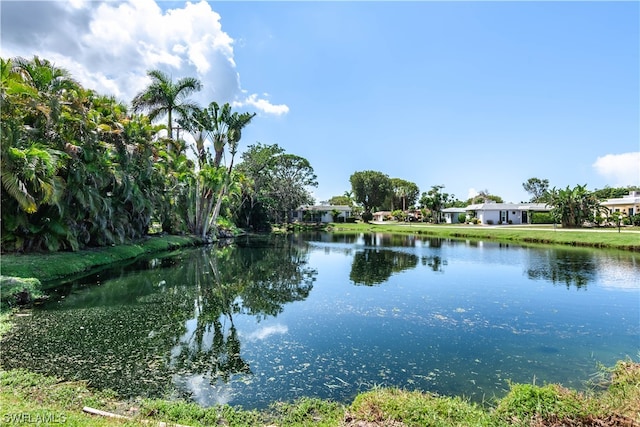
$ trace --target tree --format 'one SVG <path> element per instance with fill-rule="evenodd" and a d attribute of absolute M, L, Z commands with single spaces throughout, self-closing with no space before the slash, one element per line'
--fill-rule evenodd
<path fill-rule="evenodd" d="M 338 196 L 333 196 L 333 197 L 329 199 L 328 204 L 334 206 L 351 206 L 352 204 L 352 199 L 349 197 L 344 195 L 340 195 Z"/>
<path fill-rule="evenodd" d="M 2 60 L 0 120 L 2 189 L 2 249 L 27 251 L 68 249 L 77 250 L 85 246 L 109 245 L 140 237 L 147 233 L 156 195 L 160 193 L 152 188 L 158 181 L 152 142 L 156 131 L 144 116 L 129 116 L 125 106 L 106 96 L 102 96 L 78 84 L 67 71 L 54 66 L 48 61 L 35 57 L 31 60 Z"/>
<path fill-rule="evenodd" d="M 373 210 L 381 206 L 392 191 L 392 186 L 390 178 L 385 174 L 375 171 L 368 170 L 366 171 L 356 172 L 350 176 L 350 181 L 355 201 L 362 204 L 364 208 L 363 219 L 367 222 L 371 219 Z"/>
<path fill-rule="evenodd" d="M 271 216 L 278 222 L 283 220 L 290 221 L 290 212 L 304 204 L 309 204 L 313 203 L 313 199 L 306 187 L 318 187 L 317 178 L 308 160 L 302 157 L 291 154 L 279 154 L 274 160 L 268 185 L 268 191 L 269 199 L 274 203 L 270 206 L 271 210 Z"/>
<path fill-rule="evenodd" d="M 390 197 L 390 203 L 389 203 L 391 210 L 400 209 L 404 211 L 409 207 L 415 205 L 419 194 L 419 187 L 414 183 L 398 178 L 391 178 L 392 191 Z"/>
<path fill-rule="evenodd" d="M 241 156 L 242 161 L 238 166 L 238 171 L 244 174 L 252 184 L 243 189 L 242 206 L 238 214 L 240 223 L 247 227 L 262 228 L 269 222 L 280 222 L 288 218 L 290 212 L 301 205 L 312 203 L 312 199 L 307 187 L 317 186 L 317 178 L 308 160 L 296 155 L 286 154 L 284 150 L 276 144 L 270 145 L 258 144 L 250 146 Z"/>
<path fill-rule="evenodd" d="M 435 223 L 440 223 L 441 210 L 453 201 L 453 195 L 441 192 L 445 185 L 435 185 L 427 192 L 422 194 L 420 201 L 421 206 L 428 208 L 434 213 L 433 218 Z"/>
<path fill-rule="evenodd" d="M 592 192 L 600 200 L 604 200 L 612 198 L 620 198 L 628 194 L 632 191 L 640 191 L 640 187 L 636 186 L 618 187 L 613 188 L 606 185 L 603 189 L 597 189 Z"/>
<path fill-rule="evenodd" d="M 190 232 L 205 238 L 211 228 L 215 228 L 223 200 L 231 183 L 234 161 L 243 128 L 250 123 L 255 114 L 231 112 L 231 106 L 227 103 L 220 107 L 216 102 L 212 102 L 207 109 L 193 108 L 187 116 L 183 116 L 179 123 L 195 137 L 195 153 L 198 159 L 198 169 L 196 179 L 190 182 L 194 187 L 190 201 Z M 225 146 L 229 148 L 230 158 L 229 163 L 225 169 L 220 166 Z M 213 159 L 206 145 L 207 140 L 211 142 L 216 153 Z"/>
<path fill-rule="evenodd" d="M 473 197 L 468 199 L 466 203 L 468 205 L 470 204 L 496 202 L 494 203 L 504 203 L 503 199 L 499 196 L 494 195 L 490 194 L 488 190 L 484 189 L 486 190 L 481 190 L 478 194 Z"/>
<path fill-rule="evenodd" d="M 202 88 L 201 82 L 197 79 L 192 77 L 185 77 L 180 79 L 174 83 L 169 75 L 159 70 L 150 70 L 147 74 L 152 80 L 151 84 L 143 91 L 137 94 L 132 101 L 133 112 L 148 112 L 149 119 L 152 121 L 167 114 L 167 131 L 170 139 L 173 139 L 173 113 L 177 113 L 182 117 L 186 116 L 198 106 L 188 100 L 188 96 Z"/>
<path fill-rule="evenodd" d="M 599 201 L 595 195 L 587 190 L 585 185 L 578 185 L 572 189 L 568 186 L 564 189 L 556 189 L 555 187 L 550 191 L 549 198 L 549 203 L 552 207 L 551 214 L 555 220 L 561 223 L 562 227 L 569 228 L 582 227 L 585 221 L 590 220 L 598 213 L 606 209 L 600 205 Z"/>
<path fill-rule="evenodd" d="M 526 182 L 522 184 L 524 189 L 531 195 L 530 202 L 538 203 L 546 201 L 548 197 L 549 181 L 546 179 L 540 179 L 535 177 L 533 178 L 529 178 Z"/>

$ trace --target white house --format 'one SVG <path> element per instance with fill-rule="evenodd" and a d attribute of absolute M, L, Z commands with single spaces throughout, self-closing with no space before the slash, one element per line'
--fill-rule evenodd
<path fill-rule="evenodd" d="M 612 198 L 605 201 L 601 202 L 601 205 L 607 208 L 611 213 L 615 212 L 619 212 L 624 215 L 631 216 L 640 213 L 640 191 L 630 191 L 629 194 L 624 196 L 620 198 Z"/>
<path fill-rule="evenodd" d="M 459 223 L 460 214 L 465 214 L 466 210 L 465 208 L 460 208 L 452 207 L 448 208 L 442 209 L 441 213 L 443 214 L 444 221 L 449 224 L 454 223 Z"/>
<path fill-rule="evenodd" d="M 352 207 L 344 205 L 306 205 L 300 207 L 292 213 L 293 221 L 304 222 L 318 222 L 327 223 L 337 221 L 343 221 L 352 215 Z M 337 219 L 333 217 L 333 211 L 338 211 Z"/>
<path fill-rule="evenodd" d="M 534 212 L 549 212 L 551 207 L 543 203 L 522 203 L 518 204 L 510 203 L 483 203 L 481 204 L 474 204 L 470 205 L 465 208 L 468 217 L 475 217 L 483 224 L 526 224 L 531 223 L 531 214 Z"/>

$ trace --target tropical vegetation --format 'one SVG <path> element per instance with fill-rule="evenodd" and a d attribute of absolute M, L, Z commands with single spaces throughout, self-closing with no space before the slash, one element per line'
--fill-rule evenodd
<path fill-rule="evenodd" d="M 131 108 L 111 97 L 104 96 L 82 86 L 65 70 L 44 59 L 35 58 L 0 59 L 1 71 L 0 100 L 2 237 L 1 248 L 3 252 L 74 251 L 87 247 L 109 246 L 139 240 L 153 230 L 174 234 L 187 233 L 209 240 L 219 234 L 218 224 L 247 224 L 246 210 L 255 213 L 256 202 L 265 209 L 266 217 L 252 221 L 265 224 L 272 220 L 282 220 L 289 209 L 310 198 L 307 187 L 317 185 L 313 169 L 307 160 L 278 148 L 275 162 L 267 158 L 262 175 L 250 174 L 250 166 L 235 171 L 234 163 L 243 129 L 250 124 L 256 114 L 232 111 L 230 104 L 219 105 L 215 100 L 203 109 L 188 98 L 203 87 L 197 79 L 185 77 L 174 82 L 168 75 L 158 70 L 149 71 L 150 84 L 132 99 Z M 265 176 L 270 179 L 268 190 L 260 180 Z"/>

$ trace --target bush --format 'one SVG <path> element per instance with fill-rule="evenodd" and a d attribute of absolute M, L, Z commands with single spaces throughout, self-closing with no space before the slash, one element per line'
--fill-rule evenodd
<path fill-rule="evenodd" d="M 373 219 L 373 215 L 371 212 L 367 211 L 366 211 L 362 213 L 362 220 L 366 222 L 368 222 L 372 220 Z"/>
<path fill-rule="evenodd" d="M 640 214 L 636 214 L 632 216 L 631 215 L 630 220 L 632 225 L 636 226 L 640 226 Z"/>
<path fill-rule="evenodd" d="M 478 218 L 472 218 L 471 222 L 474 224 L 478 224 L 480 222 Z"/>
<path fill-rule="evenodd" d="M 532 212 L 531 215 L 531 223 L 534 224 L 553 224 L 554 222 L 553 215 L 552 217 L 551 213 L 545 212 Z"/>
<path fill-rule="evenodd" d="M 494 221 L 490 219 L 489 218 L 486 222 L 486 224 L 491 225 L 495 224 L 494 223 Z M 502 224 L 502 221 L 500 221 L 500 224 Z"/>
<path fill-rule="evenodd" d="M 465 223 L 467 218 L 466 214 L 462 213 L 458 215 L 458 222 L 461 223 Z"/>
<path fill-rule="evenodd" d="M 356 223 L 356 219 L 357 220 L 355 217 L 351 216 L 352 217 L 347 217 L 345 220 L 346 223 Z"/>
<path fill-rule="evenodd" d="M 25 278 L 2 276 L 0 279 L 0 293 L 2 302 L 6 302 L 11 306 L 29 304 L 35 300 L 43 297 L 40 280 L 33 278 Z"/>

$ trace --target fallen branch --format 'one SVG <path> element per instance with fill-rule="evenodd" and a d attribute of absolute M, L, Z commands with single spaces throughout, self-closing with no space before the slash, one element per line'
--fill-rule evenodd
<path fill-rule="evenodd" d="M 172 423 L 159 422 L 148 420 L 136 420 L 133 418 L 105 411 L 100 410 L 93 408 L 85 406 L 83 407 L 83 411 L 90 414 L 95 415 L 112 418 L 131 420 L 138 421 L 147 424 L 153 423 L 159 427 L 190 427 L 188 426 Z"/>

